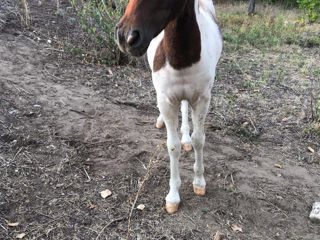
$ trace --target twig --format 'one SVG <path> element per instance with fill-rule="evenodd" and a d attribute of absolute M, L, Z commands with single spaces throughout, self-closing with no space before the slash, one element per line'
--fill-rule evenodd
<path fill-rule="evenodd" d="M 44 69 L 45 72 L 49 75 L 59 80 L 62 80 L 63 82 L 64 79 L 58 77 L 50 73 L 48 70 Z"/>
<path fill-rule="evenodd" d="M 231 180 L 233 185 L 234 185 L 233 172 L 231 174 Z"/>
<path fill-rule="evenodd" d="M 84 166 L 83 169 L 88 179 L 87 183 L 88 182 L 92 181 L 91 180 L 91 179 L 86 170 Z"/>
<path fill-rule="evenodd" d="M 128 219 L 128 227 L 126 239 L 127 240 L 129 239 L 131 228 L 131 219 L 133 212 L 134 209 L 140 194 L 143 188 L 145 183 L 149 178 L 151 175 L 153 169 L 159 164 L 161 159 L 159 158 L 161 153 L 161 145 L 159 145 L 158 145 L 153 155 L 150 159 L 147 168 L 146 173 L 142 181 L 139 185 L 138 190 L 136 194 L 135 199 L 131 207 Z M 162 146 L 164 147 L 165 145 L 165 143 L 163 143 Z"/>
<path fill-rule="evenodd" d="M 251 123 L 254 128 L 256 134 L 258 134 L 259 133 L 256 128 L 252 119 L 249 117 L 249 119 Z"/>
<path fill-rule="evenodd" d="M 95 240 L 98 240 L 100 236 L 103 232 L 105 229 L 106 228 L 112 224 L 116 222 L 117 222 L 121 221 L 125 219 L 125 217 L 120 217 L 122 218 L 118 218 L 113 220 L 103 227 L 102 229 L 98 234 Z"/>
<path fill-rule="evenodd" d="M 72 109 L 69 110 L 76 113 L 77 113 L 81 115 L 83 115 L 89 118 L 93 119 L 95 117 L 93 117 L 89 115 L 84 112 Z"/>
<path fill-rule="evenodd" d="M 0 226 L 7 232 L 8 232 L 8 228 L 7 230 L 1 223 Z"/>
<path fill-rule="evenodd" d="M 190 216 L 183 213 L 182 214 L 182 215 L 189 219 L 196 227 L 197 225 L 195 222 Z"/>
<path fill-rule="evenodd" d="M 14 161 L 20 152 L 22 151 L 23 147 L 21 147 L 17 152 L 14 157 L 12 161 Z"/>
<path fill-rule="evenodd" d="M 140 159 L 136 158 L 135 159 L 137 160 L 141 163 L 144 169 L 147 170 L 147 167 L 145 165 Z"/>
<path fill-rule="evenodd" d="M 130 101 L 126 101 L 117 100 L 113 101 L 113 102 L 117 104 L 129 106 L 137 108 L 138 107 L 138 103 Z"/>
<path fill-rule="evenodd" d="M 61 52 L 65 52 L 66 51 L 54 48 L 44 48 L 45 50 L 49 50 Z M 56 77 L 56 76 L 55 75 L 55 77 Z"/>
<path fill-rule="evenodd" d="M 314 107 L 315 103 L 315 99 L 313 93 L 313 79 L 310 79 L 309 91 L 310 97 L 310 101 L 311 115 L 311 119 L 314 120 L 316 119 L 317 113 L 317 109 L 318 108 Z"/>

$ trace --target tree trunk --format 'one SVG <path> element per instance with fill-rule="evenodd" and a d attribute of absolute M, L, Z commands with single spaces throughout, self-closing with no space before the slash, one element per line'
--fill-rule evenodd
<path fill-rule="evenodd" d="M 248 11 L 248 15 L 252 15 L 254 13 L 255 9 L 255 0 L 250 0 Z"/>

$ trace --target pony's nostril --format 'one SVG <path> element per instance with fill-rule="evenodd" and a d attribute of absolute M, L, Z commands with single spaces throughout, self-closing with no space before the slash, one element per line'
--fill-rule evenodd
<path fill-rule="evenodd" d="M 140 36 L 139 32 L 135 30 L 131 32 L 128 37 L 127 40 L 128 45 L 131 47 L 135 46 L 139 42 Z"/>

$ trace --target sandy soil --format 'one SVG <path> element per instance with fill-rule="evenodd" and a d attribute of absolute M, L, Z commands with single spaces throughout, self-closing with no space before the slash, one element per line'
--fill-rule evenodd
<path fill-rule="evenodd" d="M 57 15 L 54 2 L 38 5 L 36 1 L 30 1 L 34 25 L 32 31 L 26 31 L 14 24 L 8 24 L 0 35 L 0 239 L 15 239 L 18 234 L 25 233 L 24 239 L 121 239 L 126 238 L 129 212 L 140 182 L 146 174 L 145 168 L 158 147 L 166 138 L 165 130 L 157 130 L 154 125 L 158 113 L 149 71 L 144 68 L 134 68 L 129 66 L 111 67 L 89 64 L 58 47 L 76 36 L 75 28 L 67 23 L 61 27 L 68 17 Z M 310 125 L 311 110 L 308 83 L 310 79 L 319 81 L 319 76 L 312 70 L 320 66 L 320 50 L 316 48 L 302 48 L 295 46 L 286 46 L 276 51 L 261 52 L 255 49 L 235 53 L 225 52 L 220 62 L 210 110 L 206 121 L 205 172 L 207 183 L 207 195 L 203 197 L 195 196 L 192 191 L 193 163 L 193 153 L 183 152 L 180 163 L 182 186 L 180 192 L 182 200 L 179 212 L 173 215 L 165 214 L 164 199 L 168 190 L 169 170 L 168 158 L 165 149 L 158 150 L 160 162 L 145 184 L 137 203 L 146 205 L 143 211 L 135 210 L 132 215 L 130 239 L 212 239 L 217 231 L 223 233 L 226 239 L 247 239 L 315 240 L 320 238 L 320 225 L 309 221 L 308 217 L 313 201 L 320 201 L 320 174 L 319 139 L 306 133 L 305 129 Z M 100 191 L 110 188 L 112 195 L 105 199 L 101 198 Z M 232 223 L 242 228 L 243 233 L 232 231 Z M 18 226 L 9 226 L 8 222 L 13 223 L 19 222 Z M 313 148 L 315 153 L 308 152 L 307 147 Z"/>

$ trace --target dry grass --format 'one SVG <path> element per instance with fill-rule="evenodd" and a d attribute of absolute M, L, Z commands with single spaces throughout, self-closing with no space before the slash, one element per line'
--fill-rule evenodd
<path fill-rule="evenodd" d="M 293 21 L 303 16 L 303 12 L 302 12 L 298 9 L 292 8 L 294 9 L 286 9 L 278 5 L 267 5 L 259 3 L 258 3 L 255 10 L 256 14 L 261 15 L 272 17 L 276 17 L 280 15 L 285 15 L 288 21 L 292 20 Z M 248 8 L 248 4 L 246 3 L 240 2 L 238 3 L 233 4 L 227 3 L 217 3 L 216 2 L 215 7 L 218 13 L 226 12 L 232 14 L 239 13 L 243 13 L 247 14 Z"/>
<path fill-rule="evenodd" d="M 0 6 L 0 30 L 2 30 L 6 24 L 12 21 L 20 19 L 21 25 L 22 26 L 28 28 L 30 28 L 31 24 L 31 17 L 29 8 L 27 0 L 2 0 Z"/>
<path fill-rule="evenodd" d="M 268 5 L 258 4 L 256 8 L 256 13 L 253 17 L 247 15 L 247 4 L 245 3 L 232 4 L 224 3 L 217 3 L 216 7 L 218 18 L 227 47 L 226 49 L 239 50 L 244 48 L 253 47 L 261 49 L 265 48 L 276 47 L 286 44 L 292 45 L 293 44 L 310 47 L 316 46 L 320 45 L 320 23 L 315 23 L 311 25 L 306 23 L 303 19 L 304 13 L 298 9 L 284 9 L 283 7 L 276 5 Z"/>
<path fill-rule="evenodd" d="M 31 17 L 28 4 L 27 0 L 21 0 L 22 10 L 21 18 L 21 22 L 22 26 L 27 27 L 25 28 L 30 28 L 31 24 Z"/>
<path fill-rule="evenodd" d="M 17 18 L 19 14 L 19 11 L 17 6 L 14 1 L 10 0 L 2 0 L 0 6 L 0 31 L 1 31 L 10 18 Z"/>

